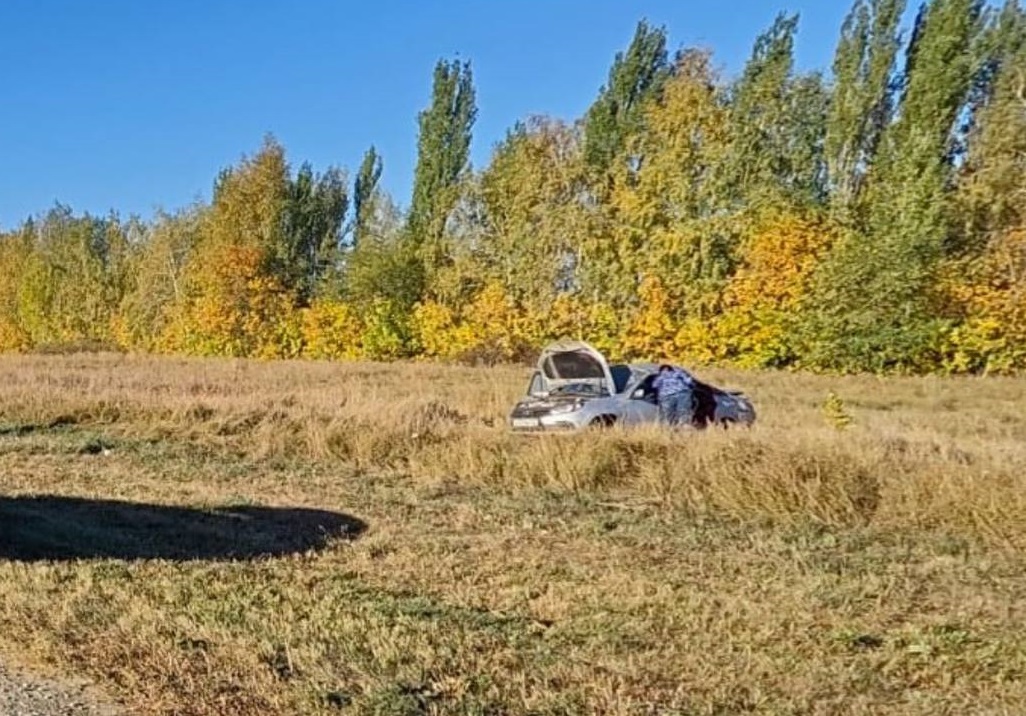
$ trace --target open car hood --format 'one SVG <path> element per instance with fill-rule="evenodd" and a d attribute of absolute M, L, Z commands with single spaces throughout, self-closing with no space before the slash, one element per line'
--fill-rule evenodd
<path fill-rule="evenodd" d="M 544 380 L 547 393 L 558 387 L 575 384 L 583 384 L 603 391 L 607 394 L 614 394 L 616 387 L 609 366 L 604 356 L 592 346 L 586 343 L 577 341 L 561 341 L 549 345 L 543 349 L 538 361 L 538 369 Z"/>

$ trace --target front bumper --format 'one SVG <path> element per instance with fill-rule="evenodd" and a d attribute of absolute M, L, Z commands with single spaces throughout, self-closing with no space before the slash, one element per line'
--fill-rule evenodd
<path fill-rule="evenodd" d="M 529 416 L 511 416 L 508 422 L 511 429 L 515 432 L 531 433 L 529 432 L 568 431 L 581 429 L 581 421 L 571 414 L 557 414 L 555 415 Z"/>

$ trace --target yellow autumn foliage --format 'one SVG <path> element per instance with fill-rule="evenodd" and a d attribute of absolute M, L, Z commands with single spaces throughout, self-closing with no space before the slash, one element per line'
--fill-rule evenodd
<path fill-rule="evenodd" d="M 717 326 L 715 322 L 703 319 L 697 316 L 684 319 L 673 338 L 673 347 L 676 355 L 688 363 L 694 365 L 705 365 L 715 363 L 725 359 L 724 346 L 717 336 Z"/>
<path fill-rule="evenodd" d="M 192 296 L 173 316 L 158 343 L 162 350 L 200 355 L 269 357 L 295 357 L 301 350 L 301 336 L 293 312 L 294 301 L 291 294 L 282 288 L 277 279 L 265 272 L 263 253 L 258 247 L 230 245 L 212 245 L 199 255 L 192 278 L 194 286 Z"/>
<path fill-rule="evenodd" d="M 671 319 L 672 307 L 669 295 L 660 279 L 647 275 L 641 282 L 638 289 L 639 306 L 631 321 L 626 325 L 621 342 L 624 358 L 659 358 L 670 355 L 674 352 L 674 337 L 676 330 Z"/>
<path fill-rule="evenodd" d="M 601 211 L 604 219 L 600 228 L 582 241 L 589 259 L 584 268 L 604 297 L 620 308 L 652 301 L 637 283 L 639 275 L 658 282 L 675 321 L 708 311 L 723 284 L 734 237 L 726 223 L 712 167 L 720 165 L 730 148 L 728 112 L 716 95 L 716 74 L 706 53 L 689 51 L 683 53 L 659 97 L 644 107 L 646 131 L 634 139 L 630 153 L 642 160 L 618 162 L 613 175 L 609 196 Z M 652 338 L 652 330 L 661 335 L 662 329 L 651 326 L 630 330 L 628 350 L 646 352 L 666 348 L 664 337 Z"/>
<path fill-rule="evenodd" d="M 311 306 L 301 311 L 301 326 L 303 349 L 303 357 L 326 360 L 355 359 L 361 357 L 361 344 L 364 327 L 359 314 L 348 304 L 338 301 L 315 301 Z"/>
<path fill-rule="evenodd" d="M 944 368 L 950 372 L 1009 373 L 1026 369 L 1026 227 L 998 236 L 982 255 L 961 261 L 951 262 L 942 269 L 938 291 L 960 320 L 946 337 Z"/>
<path fill-rule="evenodd" d="M 31 342 L 26 332 L 12 320 L 4 320 L 0 321 L 0 352 L 20 352 L 25 350 L 31 346 Z"/>
<path fill-rule="evenodd" d="M 454 312 L 449 307 L 435 301 L 429 300 L 418 304 L 414 309 L 411 326 L 412 334 L 422 356 L 429 358 L 450 359 L 460 356 L 473 347 L 474 340 L 470 327 L 458 322 Z"/>
<path fill-rule="evenodd" d="M 12 241 L 1 241 L 0 246 L 0 352 L 19 352 L 28 348 L 31 344 L 30 336 L 21 324 L 18 309 L 20 279 L 23 261 L 17 246 Z"/>
<path fill-rule="evenodd" d="M 608 355 L 620 354 L 621 315 L 607 303 L 600 301 L 586 301 L 579 295 L 559 294 L 548 308 L 537 311 L 529 315 L 528 319 L 532 326 L 530 333 L 546 341 L 565 339 L 583 340 L 589 342 Z"/>
<path fill-rule="evenodd" d="M 485 351 L 491 354 L 496 358 L 509 359 L 524 350 L 525 346 L 534 346 L 539 336 L 534 332 L 525 312 L 519 308 L 499 281 L 490 281 L 478 294 L 464 312 L 464 324 L 469 334 L 471 349 Z"/>
<path fill-rule="evenodd" d="M 710 361 L 731 361 L 743 367 L 763 367 L 784 365 L 795 357 L 793 321 L 810 289 L 813 273 L 837 238 L 838 229 L 826 219 L 794 213 L 777 213 L 762 218 L 742 246 L 741 264 L 728 284 L 723 296 L 724 310 L 705 330 L 706 340 L 716 344 L 705 352 Z"/>

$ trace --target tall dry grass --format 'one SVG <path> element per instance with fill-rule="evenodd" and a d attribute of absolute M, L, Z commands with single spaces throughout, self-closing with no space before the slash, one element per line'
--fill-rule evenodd
<path fill-rule="evenodd" d="M 0 357 L 0 419 L 20 430 L 66 424 L 101 426 L 114 433 L 149 440 L 171 439 L 257 459 L 337 462 L 360 470 L 400 474 L 426 484 L 479 484 L 506 490 L 529 488 L 600 493 L 610 499 L 648 501 L 687 513 L 778 522 L 946 531 L 1017 549 L 1026 544 L 1026 379 L 824 377 L 770 372 L 709 371 L 701 376 L 725 387 L 744 389 L 754 401 L 760 416 L 754 428 L 679 434 L 657 428 L 557 436 L 518 436 L 506 430 L 506 413 L 527 384 L 528 370 L 514 368 L 476 369 L 425 364 L 346 364 L 154 358 L 111 355 Z M 853 422 L 843 429 L 822 408 L 829 394 L 836 393 Z"/>
<path fill-rule="evenodd" d="M 750 393 L 761 415 L 754 429 L 676 434 L 653 428 L 553 436 L 514 436 L 504 427 L 507 410 L 526 385 L 528 371 L 416 365 L 270 363 L 84 355 L 0 357 L 0 656 L 33 668 L 86 675 L 140 713 L 161 716 L 492 714 L 855 714 L 1022 713 L 1026 702 L 1023 482 L 1026 380 L 842 378 L 711 371 L 701 377 Z M 309 534 L 299 524 L 234 526 L 231 510 L 255 503 L 266 509 L 311 508 L 354 518 L 367 527 L 355 539 Z M 227 558 L 263 545 L 280 547 L 265 557 Z"/>

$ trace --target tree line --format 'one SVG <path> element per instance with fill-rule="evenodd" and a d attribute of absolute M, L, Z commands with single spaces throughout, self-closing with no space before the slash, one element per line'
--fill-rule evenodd
<path fill-rule="evenodd" d="M 216 176 L 211 200 L 151 219 L 79 215 L 61 204 L 0 237 L 0 350 L 21 350 L 86 341 L 140 351 L 229 356 L 394 359 L 408 357 L 492 361 L 520 359 L 547 338 L 581 337 L 622 358 L 672 356 L 691 362 L 833 371 L 1003 373 L 1026 369 L 1026 13 L 1015 0 L 996 8 L 980 0 L 927 0 L 907 33 L 899 28 L 906 0 L 856 0 L 840 31 L 831 72 L 798 72 L 793 59 L 798 16 L 782 14 L 758 37 L 740 75 L 725 79 L 706 50 L 668 48 L 665 29 L 640 22 L 585 116 L 571 121 L 536 115 L 516 124 L 494 148 L 488 165 L 475 171 L 469 160 L 476 105 L 471 65 L 442 60 L 434 68 L 432 100 L 420 114 L 417 164 L 408 208 L 402 210 L 380 185 L 383 157 L 371 146 L 351 180 L 345 170 L 290 166 L 284 148 L 269 136 L 257 152 Z"/>

